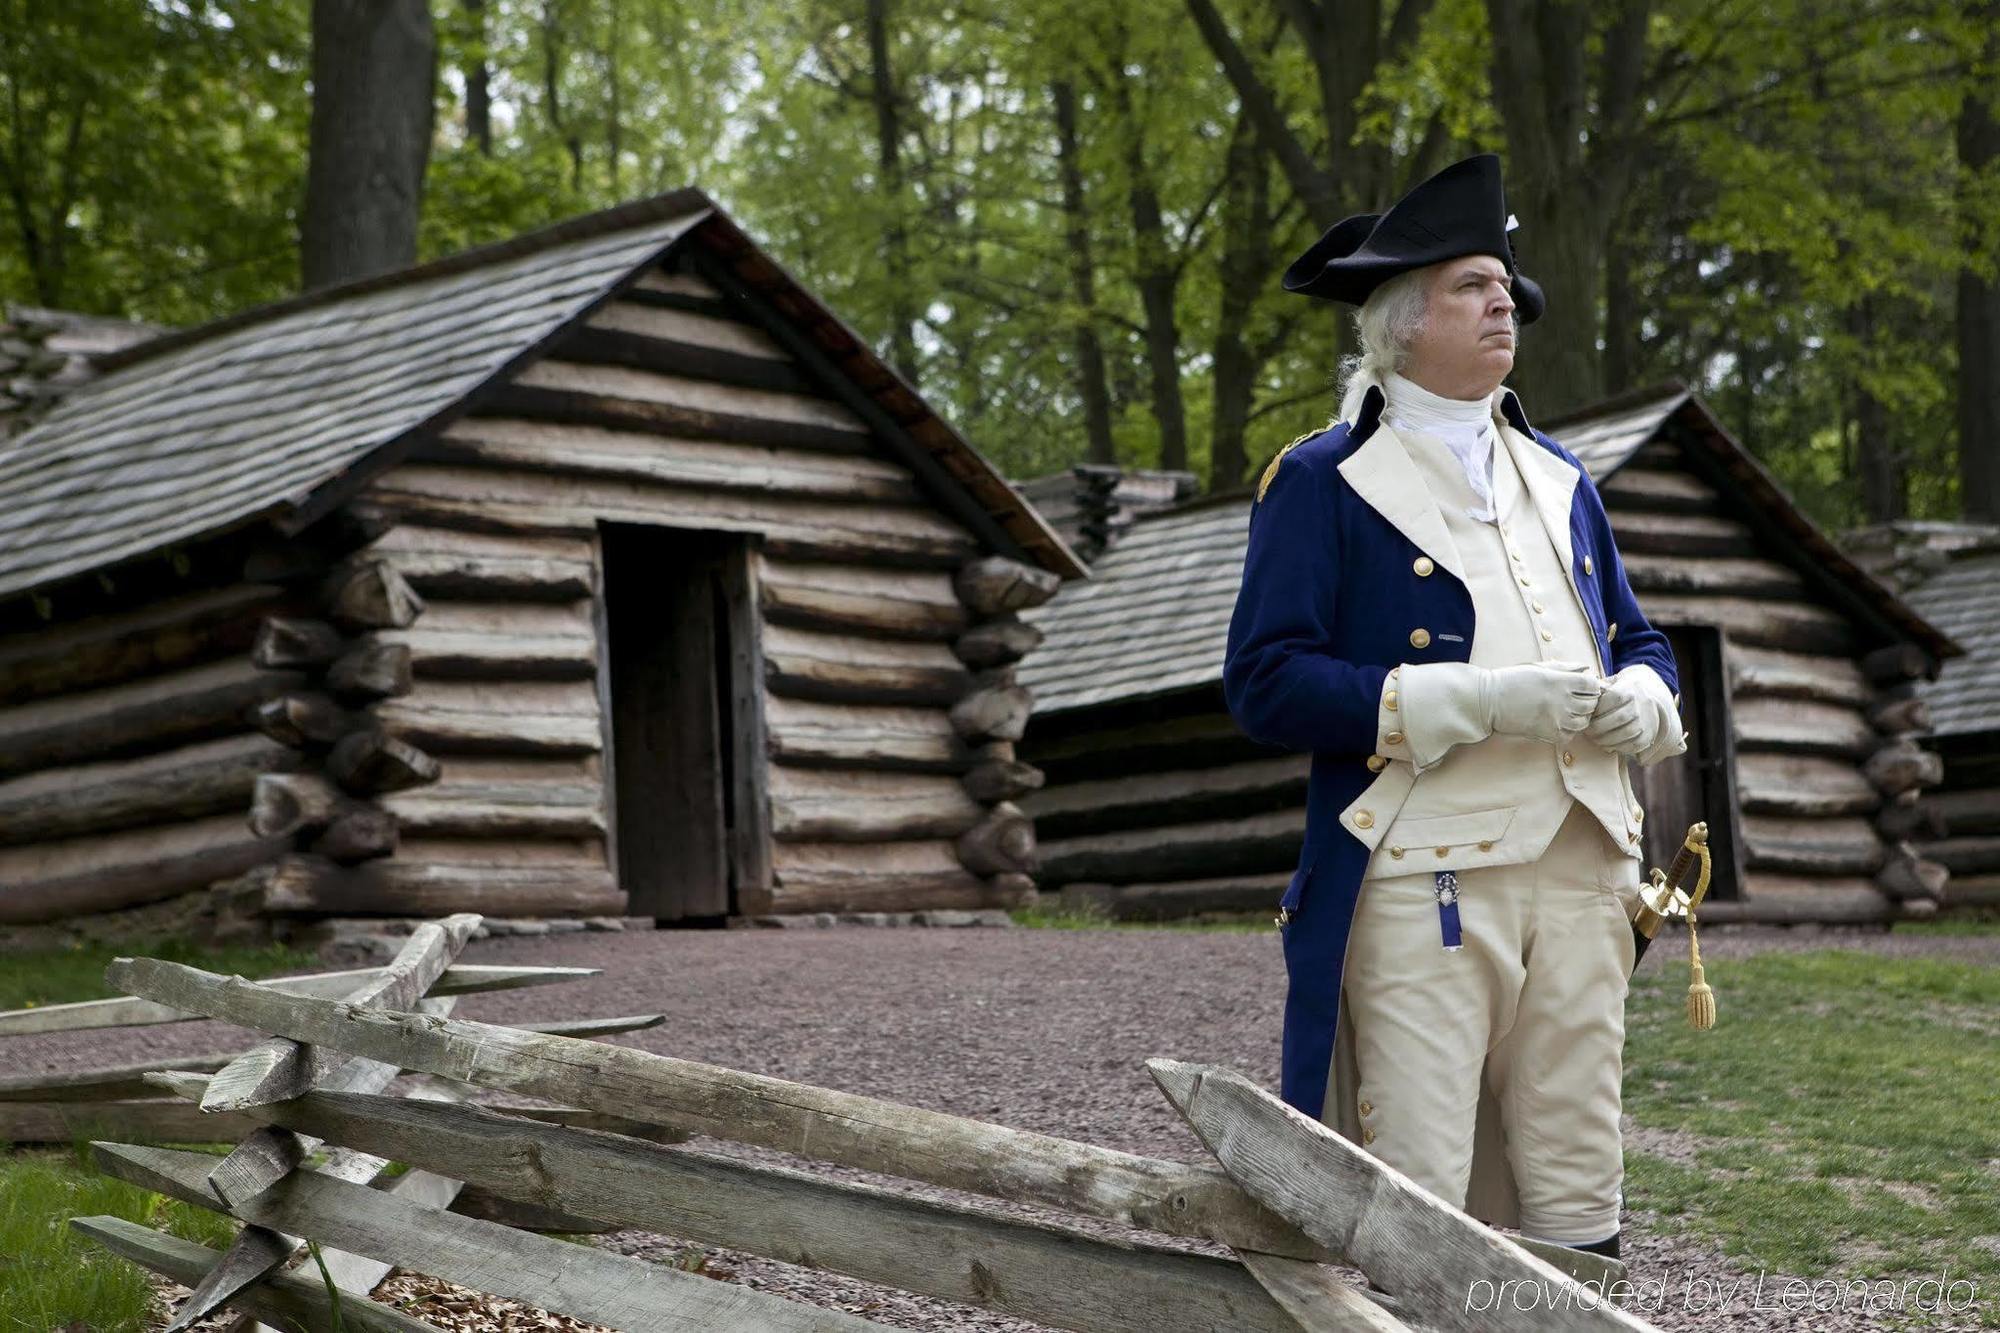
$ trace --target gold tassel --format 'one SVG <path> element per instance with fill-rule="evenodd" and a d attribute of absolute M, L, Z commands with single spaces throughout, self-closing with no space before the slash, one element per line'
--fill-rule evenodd
<path fill-rule="evenodd" d="M 1690 938 L 1691 981 L 1687 1003 L 1688 1021 L 1694 1030 L 1709 1030 L 1715 1026 L 1717 1015 L 1714 991 L 1706 982 L 1704 968 L 1700 958 L 1696 928 L 1696 906 L 1704 894 L 1708 885 L 1711 867 L 1709 851 L 1704 839 L 1698 846 L 1701 867 L 1695 892 L 1690 897 L 1687 915 Z"/>

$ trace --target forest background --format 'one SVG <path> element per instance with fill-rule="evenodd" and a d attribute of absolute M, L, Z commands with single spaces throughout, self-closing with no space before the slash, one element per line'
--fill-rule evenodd
<path fill-rule="evenodd" d="M 1240 487 L 1283 443 L 1331 418 L 1348 309 L 1283 292 L 1283 267 L 1339 217 L 1379 210 L 1427 173 L 1474 151 L 1503 155 L 1521 265 L 1550 295 L 1511 379 L 1536 421 L 1672 377 L 1699 391 L 1821 522 L 1833 527 L 1904 517 L 2000 521 L 2000 5 L 1939 0 L 945 0 L 0 0 L 0 300 L 179 325 L 682 185 L 703 188 L 891 359 L 1005 473 L 1020 480 L 1084 460 L 1193 470 L 1208 491 Z"/>

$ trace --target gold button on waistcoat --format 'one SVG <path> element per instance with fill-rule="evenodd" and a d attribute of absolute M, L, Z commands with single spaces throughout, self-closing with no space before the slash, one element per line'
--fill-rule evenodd
<path fill-rule="evenodd" d="M 1643 808 L 1635 807 L 1633 811 L 1633 817 L 1635 821 L 1643 822 L 1644 814 Z"/>
<path fill-rule="evenodd" d="M 1489 840 L 1482 840 L 1479 844 L 1479 850 L 1483 852 L 1490 852 L 1495 844 Z"/>
<path fill-rule="evenodd" d="M 1412 646 L 1420 649 L 1428 646 L 1431 641 L 1431 636 L 1429 631 L 1421 626 L 1410 632 L 1409 641 Z"/>
<path fill-rule="evenodd" d="M 1364 1144 L 1372 1143 L 1375 1137 L 1375 1133 L 1372 1128 L 1364 1127 L 1362 1135 L 1362 1140 Z"/>
<path fill-rule="evenodd" d="M 1393 689 L 1386 692 L 1384 699 L 1384 707 L 1390 711 L 1397 711 L 1397 692 Z"/>
<path fill-rule="evenodd" d="M 1433 573 L 1435 566 L 1433 561 L 1428 556 L 1419 556 L 1413 563 L 1413 570 L 1419 577 L 1426 577 Z"/>
<path fill-rule="evenodd" d="M 1389 850 L 1390 854 L 1393 859 L 1401 859 L 1405 853 L 1405 849 L 1399 846 L 1391 846 Z"/>
<path fill-rule="evenodd" d="M 1371 812 L 1362 809 L 1354 815 L 1354 823 L 1357 827 L 1365 829 L 1372 827 L 1374 821 Z"/>
<path fill-rule="evenodd" d="M 1607 633 L 1606 637 L 1607 641 L 1615 639 L 1618 630 L 1618 626 L 1616 622 L 1611 622 L 1608 627 Z"/>
<path fill-rule="evenodd" d="M 1583 569 L 1585 574 L 1590 575 L 1593 571 L 1592 560 L 1590 556 L 1586 554 L 1583 561 Z"/>
<path fill-rule="evenodd" d="M 1373 1108 L 1370 1102 L 1364 1100 L 1359 1103 L 1358 1110 L 1360 1115 L 1364 1117 L 1372 1113 Z"/>
<path fill-rule="evenodd" d="M 1397 731 L 1390 731 L 1384 739 L 1388 745 L 1399 745 L 1403 743 L 1404 739 L 1404 733 Z"/>
<path fill-rule="evenodd" d="M 1435 853 L 1438 857 L 1443 858 L 1448 856 L 1451 849 L 1447 846 L 1439 846 L 1435 848 Z"/>
<path fill-rule="evenodd" d="M 1385 768 L 1388 761 L 1383 755 L 1370 755 L 1365 763 L 1371 772 L 1380 772 Z"/>
<path fill-rule="evenodd" d="M 1573 765 L 1575 756 L 1572 752 L 1566 751 L 1561 754 L 1562 762 L 1566 765 Z"/>

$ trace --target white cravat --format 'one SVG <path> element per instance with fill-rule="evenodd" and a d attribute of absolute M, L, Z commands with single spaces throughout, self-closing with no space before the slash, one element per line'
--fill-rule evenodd
<path fill-rule="evenodd" d="M 1385 380 L 1386 414 L 1395 428 L 1434 436 L 1444 441 L 1461 464 L 1471 488 L 1481 503 L 1466 512 L 1477 521 L 1496 522 L 1492 504 L 1492 463 L 1496 437 L 1492 425 L 1493 397 L 1464 401 L 1439 395 L 1392 371 Z"/>

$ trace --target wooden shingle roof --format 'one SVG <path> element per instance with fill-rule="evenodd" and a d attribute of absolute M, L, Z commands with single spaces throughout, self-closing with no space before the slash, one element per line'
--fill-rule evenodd
<path fill-rule="evenodd" d="M 1126 536 L 1095 562 L 1089 582 L 1067 586 L 1049 603 L 1021 614 L 1045 633 L 1045 640 L 1019 667 L 1020 682 L 1032 691 L 1037 715 L 1159 695 L 1220 682 L 1228 627 L 1241 578 L 1252 495 L 1248 489 L 1223 493 L 1182 506 L 1140 515 Z M 1760 530 L 1774 533 L 1794 564 L 1813 571 L 1823 594 L 1888 637 L 1909 637 L 1940 658 L 1963 651 L 1884 583 L 1853 562 L 1791 502 L 1766 469 L 1730 438 L 1703 403 L 1682 385 L 1671 384 L 1632 393 L 1538 426 L 1578 456 L 1595 483 L 1602 483 L 1652 439 L 1670 436 L 1686 451 L 1701 450 L 1701 466 L 1725 473 L 1742 504 L 1756 511 Z"/>
<path fill-rule="evenodd" d="M 1228 493 L 1143 517 L 1093 564 L 1091 579 L 1067 585 L 1050 601 L 1020 615 L 1043 630 L 1046 639 L 1017 666 L 1017 681 L 1032 692 L 1037 714 L 1168 692 L 1220 680 L 1225 634 L 1243 572 L 1249 504 L 1248 493 Z"/>
<path fill-rule="evenodd" d="M 1919 693 L 1931 709 L 1933 736 L 1955 736 L 1983 732 L 2000 732 L 2000 540 L 1991 545 L 1955 555 L 1944 568 L 1913 586 L 1905 594 L 1911 605 L 1965 648 L 1965 656 L 1947 663 L 1937 679 L 1919 686 Z"/>
<path fill-rule="evenodd" d="M 394 456 L 393 446 L 443 425 L 680 244 L 698 244 L 798 331 L 887 427 L 885 445 L 905 451 L 934 502 L 994 546 L 1072 578 L 1084 567 L 1055 531 L 856 334 L 761 250 L 700 190 L 686 189 L 573 220 L 491 246 L 247 311 L 99 359 L 104 375 L 62 400 L 44 421 L 0 446 L 0 596 L 20 594 L 264 519 L 291 530 L 318 516 Z"/>

